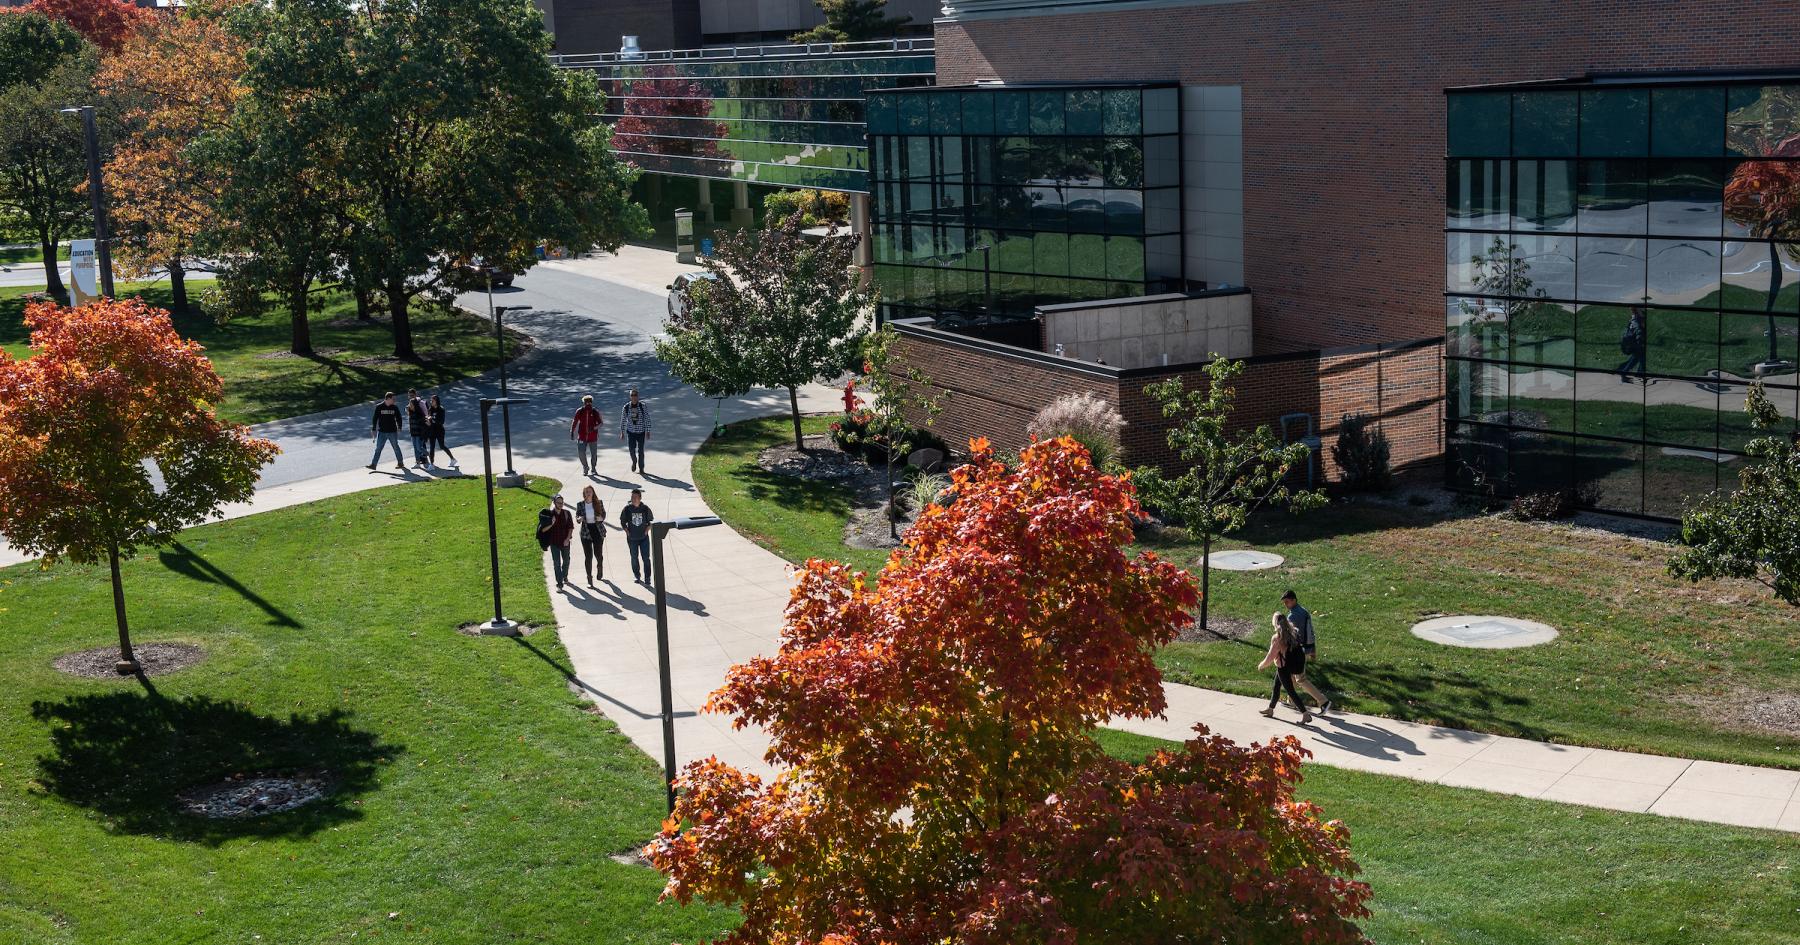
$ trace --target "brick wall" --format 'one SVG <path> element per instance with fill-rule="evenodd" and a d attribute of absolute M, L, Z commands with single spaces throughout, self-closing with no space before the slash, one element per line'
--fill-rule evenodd
<path fill-rule="evenodd" d="M 1242 87 L 1245 281 L 1254 292 L 1258 352 L 1414 339 L 1443 332 L 1443 88 L 1604 72 L 1792 68 L 1800 58 L 1800 17 L 1792 0 L 1512 0 L 1479 4 L 1461 0 L 1264 0 L 1245 3 L 937 23 L 938 82 L 952 85 L 991 77 L 1015 81 L 1166 80 Z"/>
<path fill-rule="evenodd" d="M 1000 450 L 1016 450 L 1028 441 L 1027 425 L 1038 410 L 1064 394 L 1087 390 L 1117 406 L 1127 422 L 1121 442 L 1126 461 L 1133 465 L 1152 463 L 1174 468 L 1159 407 L 1144 393 L 1146 386 L 1177 375 L 1191 388 L 1204 378 L 1196 364 L 1167 371 L 1128 371 L 1071 361 L 1060 365 L 1036 352 L 990 344 L 901 324 L 898 351 L 904 363 L 921 368 L 948 397 L 932 428 L 954 447 L 962 447 L 971 436 L 987 436 Z M 1317 460 L 1324 480 L 1335 480 L 1338 469 L 1329 456 L 1344 414 L 1379 415 L 1392 448 L 1391 463 L 1397 473 L 1436 471 L 1442 452 L 1441 340 L 1432 339 L 1383 347 L 1363 347 L 1251 358 L 1238 382 L 1234 426 L 1241 430 L 1268 423 L 1279 431 L 1281 416 L 1297 413 L 1311 414 L 1321 446 Z"/>

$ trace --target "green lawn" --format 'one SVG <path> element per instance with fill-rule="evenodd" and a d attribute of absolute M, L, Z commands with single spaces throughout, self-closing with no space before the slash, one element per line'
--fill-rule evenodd
<path fill-rule="evenodd" d="M 394 487 L 190 530 L 172 548 L 146 553 L 124 567 L 135 639 L 197 643 L 209 654 L 198 667 L 153 679 L 150 693 L 134 680 L 85 680 L 62 675 L 49 665 L 56 655 L 113 641 L 110 596 L 103 568 L 18 566 L 0 575 L 0 867 L 0 941 L 26 943 L 351 943 L 372 939 L 430 943 L 663 943 L 707 937 L 734 921 L 729 911 L 656 905 L 662 879 L 648 868 L 609 860 L 653 836 L 664 809 L 657 768 L 604 718 L 584 709 L 568 687 L 569 660 L 551 629 L 521 640 L 460 636 L 457 625 L 486 618 L 490 603 L 481 483 L 471 479 Z M 238 823 L 194 819 L 171 808 L 176 791 L 242 773 L 322 767 L 340 779 L 334 796 L 299 811 Z M 544 624 L 552 618 L 531 526 L 554 482 L 534 480 L 527 491 L 499 490 L 506 603 L 510 616 Z"/>
<path fill-rule="evenodd" d="M 1265 623 L 1286 587 L 1296 587 L 1317 618 L 1322 650 L 1313 677 L 1352 711 L 1550 741 L 1785 767 L 1800 767 L 1800 738 L 1756 728 L 1738 716 L 1754 697 L 1800 697 L 1800 650 L 1790 644 L 1797 614 L 1754 584 L 1688 584 L 1663 573 L 1667 547 L 1637 540 L 1490 518 L 1428 513 L 1417 508 L 1366 503 L 1341 504 L 1298 518 L 1282 513 L 1267 514 L 1225 546 L 1250 545 L 1286 556 L 1283 568 L 1259 573 L 1213 573 L 1210 610 L 1216 615 Z M 758 451 L 785 438 L 781 419 L 735 424 L 726 437 L 708 442 L 695 462 L 696 485 L 712 508 L 742 533 L 792 562 L 815 556 L 845 559 L 862 568 L 877 569 L 885 555 L 843 547 L 840 532 L 850 506 L 843 489 L 768 474 L 754 464 Z M 1564 635 L 1548 646 L 1506 651 L 1455 649 L 1417 640 L 1407 628 L 1436 613 L 1514 615 L 1550 623 Z M 1269 677 L 1255 668 L 1262 653 L 1257 643 L 1176 643 L 1159 654 L 1159 663 L 1173 680 L 1245 695 L 1266 695 Z M 1192 566 L 1200 552 L 1191 543 L 1165 542 L 1152 546 L 1171 560 Z M 823 430 L 826 418 L 812 418 L 809 430 Z"/>
<path fill-rule="evenodd" d="M 1800 837 L 1593 809 L 1309 765 L 1298 793 L 1350 827 L 1352 851 L 1374 893 L 1366 929 L 1376 942 L 1472 945 L 1628 945 L 1692 943 L 1762 945 L 1792 942 L 1800 915 Z M 1115 756 L 1135 759 L 1168 742 L 1107 730 L 1098 739 Z"/>
<path fill-rule="evenodd" d="M 224 382 L 225 398 L 219 410 L 223 416 L 251 424 L 376 400 L 384 390 L 428 389 L 495 368 L 498 352 L 487 320 L 456 310 L 415 302 L 411 320 L 419 361 L 399 362 L 390 358 L 394 338 L 386 321 L 357 322 L 353 300 L 347 293 L 333 292 L 319 295 L 320 308 L 311 315 L 311 338 L 316 354 L 310 358 L 289 357 L 290 326 L 285 310 L 278 307 L 252 318 L 236 319 L 222 325 L 200 311 L 176 314 L 175 325 L 184 336 L 202 342 Z M 17 287 L 0 289 L 0 347 L 19 357 L 28 354 L 28 333 L 23 326 L 23 298 L 33 290 Z M 170 304 L 167 283 L 129 283 L 119 286 L 121 295 L 136 295 L 164 308 Z M 189 282 L 190 297 L 196 298 L 209 284 Z M 521 350 L 522 336 L 514 335 L 508 352 Z"/>
<path fill-rule="evenodd" d="M 0 247 L 0 265 L 11 265 L 21 263 L 42 263 L 42 251 L 40 247 L 33 245 L 31 246 L 16 246 Z M 66 241 L 59 244 L 57 258 L 65 261 L 69 259 L 69 245 Z"/>

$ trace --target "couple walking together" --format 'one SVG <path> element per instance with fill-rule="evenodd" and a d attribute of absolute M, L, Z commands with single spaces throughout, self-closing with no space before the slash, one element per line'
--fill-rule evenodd
<path fill-rule="evenodd" d="M 439 395 L 434 394 L 427 400 L 420 397 L 416 388 L 408 391 L 408 401 L 403 409 L 397 402 L 395 392 L 387 392 L 374 409 L 371 430 L 376 442 L 374 454 L 367 468 L 375 471 L 384 447 L 391 444 L 397 469 L 406 470 L 400 443 L 402 416 L 411 438 L 416 468 L 436 468 L 437 453 L 441 451 L 450 461 L 450 468 L 457 469 L 457 464 L 445 441 L 445 424 L 446 412 Z"/>
<path fill-rule="evenodd" d="M 648 474 L 645 465 L 645 445 L 652 427 L 647 408 L 641 399 L 638 390 L 633 387 L 620 415 L 620 438 L 626 442 L 633 472 Z M 591 396 L 582 397 L 582 402 L 571 421 L 569 435 L 577 444 L 577 452 L 585 475 L 598 476 L 598 441 L 604 421 Z"/>
<path fill-rule="evenodd" d="M 570 554 L 575 537 L 579 536 L 582 548 L 587 587 L 596 587 L 596 580 L 604 580 L 603 557 L 607 526 L 606 509 L 593 485 L 583 487 L 582 499 L 570 509 L 561 494 L 554 495 L 551 507 L 540 511 L 536 535 L 541 547 L 550 553 L 556 588 L 560 593 L 569 582 Z M 624 533 L 635 582 L 648 586 L 654 579 L 651 569 L 650 528 L 655 516 L 649 506 L 644 504 L 642 490 L 633 488 L 629 502 L 620 510 L 618 525 Z"/>
<path fill-rule="evenodd" d="M 1316 650 L 1316 640 L 1311 613 L 1300 605 L 1294 590 L 1287 590 L 1281 601 L 1286 612 L 1278 612 L 1271 617 L 1274 630 L 1267 653 L 1258 668 L 1276 667 L 1277 671 L 1268 708 L 1259 713 L 1265 717 L 1273 717 L 1282 689 L 1286 688 L 1295 708 L 1302 713 L 1301 724 L 1312 722 L 1313 716 L 1296 690 L 1297 686 L 1313 696 L 1321 716 L 1331 708 L 1331 701 L 1305 677 L 1307 661 Z"/>

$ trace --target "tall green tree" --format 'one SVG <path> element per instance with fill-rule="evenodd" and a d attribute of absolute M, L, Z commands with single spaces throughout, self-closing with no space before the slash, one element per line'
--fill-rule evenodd
<path fill-rule="evenodd" d="M 1235 401 L 1234 380 L 1244 371 L 1244 364 L 1216 356 L 1203 368 L 1203 387 L 1187 391 L 1179 377 L 1145 388 L 1171 422 L 1166 443 L 1186 469 L 1173 478 L 1154 467 L 1141 467 L 1134 476 L 1145 504 L 1182 524 L 1202 545 L 1201 628 L 1207 629 L 1211 543 L 1243 527 L 1251 513 L 1264 505 L 1285 504 L 1295 513 L 1325 505 L 1326 497 L 1322 491 L 1292 489 L 1287 482 L 1288 473 L 1308 462 L 1310 448 L 1302 443 L 1282 444 L 1267 424 L 1239 433 L 1230 427 Z"/>
<path fill-rule="evenodd" d="M 22 81 L 0 90 L 0 210 L 22 221 L 39 243 L 44 262 L 47 293 L 60 298 L 66 295 L 57 260 L 57 246 L 64 236 L 81 230 L 91 217 L 90 204 L 80 189 L 86 180 L 85 145 L 81 121 L 59 114 L 59 109 L 90 101 L 96 59 L 90 52 L 83 52 L 49 67 L 36 81 Z M 12 14 L 20 18 L 36 14 Z"/>
<path fill-rule="evenodd" d="M 22 11 L 0 15 L 0 90 L 27 82 L 36 83 L 57 65 L 78 55 L 85 45 L 81 35 L 67 24 L 36 11 Z"/>
<path fill-rule="evenodd" d="M 677 376 L 705 390 L 715 373 L 728 370 L 731 383 L 788 390 L 796 449 L 804 449 L 797 389 L 807 383 L 830 381 L 843 373 L 860 351 L 862 332 L 875 302 L 853 263 L 857 237 L 833 236 L 815 241 L 802 235 L 798 214 L 781 224 L 754 235 L 742 231 L 722 239 L 715 254 L 701 263 L 715 278 L 695 283 L 687 314 L 665 324 L 666 339 L 658 342 L 657 354 L 670 363 Z"/>
<path fill-rule="evenodd" d="M 1684 547 L 1669 562 L 1670 573 L 1691 580 L 1735 578 L 1761 581 L 1786 603 L 1800 607 L 1800 450 L 1788 419 L 1781 416 L 1770 401 L 1760 382 L 1751 386 L 1745 407 L 1754 428 L 1763 434 L 1745 446 L 1750 459 L 1740 475 L 1740 488 L 1730 493 L 1713 493 L 1688 510 L 1683 517 L 1679 541 Z"/>
<path fill-rule="evenodd" d="M 836 43 L 875 40 L 893 37 L 901 26 L 911 22 L 910 16 L 891 17 L 887 12 L 887 0 L 814 0 L 825 17 L 825 23 L 791 37 L 792 41 L 798 43 Z"/>

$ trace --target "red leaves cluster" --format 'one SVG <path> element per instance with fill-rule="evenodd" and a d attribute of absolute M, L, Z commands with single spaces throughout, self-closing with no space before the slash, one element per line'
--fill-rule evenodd
<path fill-rule="evenodd" d="M 104 300 L 78 308 L 63 308 L 51 302 L 34 303 L 25 310 L 35 356 L 21 360 L 0 351 L 0 531 L 14 547 L 53 560 L 64 555 L 82 563 L 98 560 L 113 546 L 126 554 L 137 542 L 167 540 L 182 527 L 206 519 L 222 503 L 249 499 L 260 469 L 277 453 L 273 443 L 252 437 L 245 426 L 220 420 L 211 407 L 222 397 L 221 383 L 199 345 L 179 337 L 165 312 L 135 300 Z M 142 461 L 152 460 L 164 479 L 160 490 Z"/>
<path fill-rule="evenodd" d="M 746 922 L 724 941 L 735 943 L 1167 942 L 1185 940 L 1355 942 L 1366 887 L 1352 882 L 1344 832 L 1291 798 L 1302 750 L 1293 744 L 1247 750 L 1208 738 L 1135 767 L 1104 758 L 1089 736 L 1108 717 L 1157 715 L 1165 704 L 1152 653 L 1187 623 L 1198 594 L 1186 572 L 1149 554 L 1126 554 L 1137 504 L 1129 480 L 1099 473 L 1078 444 L 1065 439 L 1032 445 L 1009 470 L 977 443 L 975 461 L 952 474 L 955 502 L 925 511 L 873 586 L 841 564 L 809 561 L 793 594 L 780 653 L 739 666 L 709 705 L 771 734 L 770 760 L 787 770 L 769 784 L 712 759 L 689 767 L 677 811 L 647 853 L 669 877 L 666 896 L 738 903 Z"/>
<path fill-rule="evenodd" d="M 118 51 L 131 36 L 148 23 L 154 14 L 143 8 L 122 0 L 34 0 L 22 10 L 41 13 L 48 17 L 64 22 L 95 46 L 108 53 Z"/>

